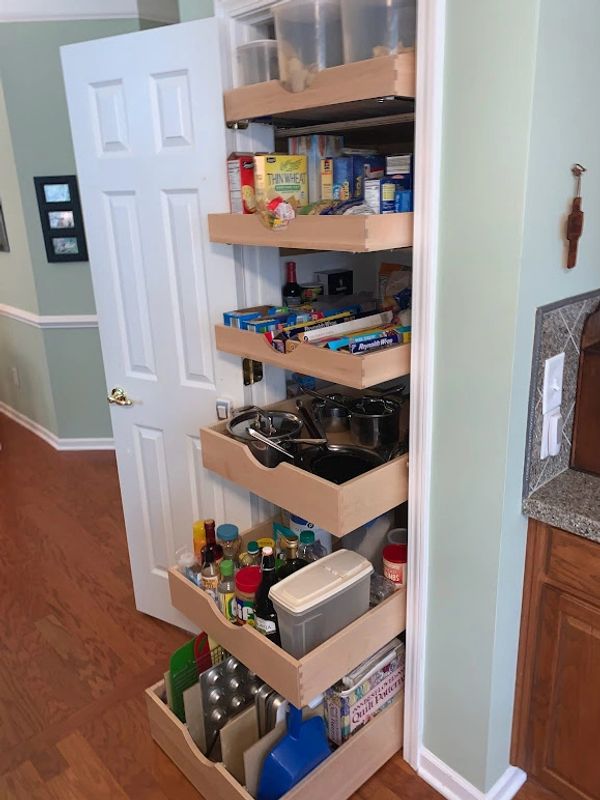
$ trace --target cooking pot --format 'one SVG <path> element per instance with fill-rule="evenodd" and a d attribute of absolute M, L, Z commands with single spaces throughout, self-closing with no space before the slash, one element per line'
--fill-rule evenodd
<path fill-rule="evenodd" d="M 350 401 L 350 429 L 352 440 L 357 445 L 373 449 L 386 449 L 398 444 L 401 438 L 401 430 L 400 423 L 403 401 L 398 399 L 363 396 Z"/>
<path fill-rule="evenodd" d="M 384 458 L 372 450 L 354 445 L 329 444 L 325 447 L 311 447 L 306 449 L 301 456 L 303 468 L 320 477 L 339 485 L 344 483 L 384 463 Z"/>
<path fill-rule="evenodd" d="M 327 433 L 336 433 L 349 430 L 350 426 L 350 412 L 344 404 L 336 405 L 335 403 L 346 399 L 342 395 L 336 394 L 330 394 L 327 399 L 317 400 L 316 398 L 313 402 L 312 407 L 323 429 Z"/>
<path fill-rule="evenodd" d="M 282 411 L 264 411 L 256 407 L 243 408 L 231 418 L 226 427 L 227 432 L 235 439 L 247 445 L 254 456 L 262 465 L 273 468 L 283 461 L 291 462 L 284 454 L 262 442 L 252 438 L 247 429 L 253 428 L 276 444 L 285 446 L 298 436 L 303 426 L 302 420 L 293 413 Z"/>

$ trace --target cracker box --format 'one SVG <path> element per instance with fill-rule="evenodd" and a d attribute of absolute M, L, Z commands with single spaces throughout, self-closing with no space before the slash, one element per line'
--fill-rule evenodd
<path fill-rule="evenodd" d="M 343 137 L 330 135 L 315 134 L 302 136 L 290 137 L 288 141 L 289 153 L 295 155 L 307 155 L 308 191 L 309 202 L 317 202 L 323 199 L 330 199 L 330 197 L 323 198 L 321 190 L 321 161 L 327 157 L 339 156 L 343 146 Z"/>
<path fill-rule="evenodd" d="M 328 738 L 337 745 L 342 744 L 381 711 L 388 706 L 403 689 L 405 672 L 405 647 L 400 641 L 396 643 L 363 675 L 359 679 L 353 686 L 346 688 L 347 680 L 343 679 L 325 692 L 325 719 L 328 731 Z M 368 659 L 366 663 L 373 661 Z"/>
<path fill-rule="evenodd" d="M 229 157 L 227 163 L 230 203 L 232 213 L 251 214 L 256 213 L 255 182 L 254 155 L 246 153 L 232 153 Z"/>
<path fill-rule="evenodd" d="M 362 199 L 364 194 L 364 180 L 383 177 L 385 168 L 385 160 L 384 156 L 368 155 L 347 155 L 333 158 L 331 165 L 326 164 L 321 166 L 322 183 L 321 187 L 322 193 L 328 188 L 323 185 L 323 176 L 330 170 L 332 174 L 331 182 L 332 186 L 331 193 L 327 195 L 323 194 L 323 199 L 347 200 Z"/>
<path fill-rule="evenodd" d="M 296 208 L 308 204 L 308 196 L 307 156 L 303 155 L 291 155 L 268 154 L 255 156 L 255 179 L 256 203 L 267 205 L 270 201 L 279 196 Z"/>

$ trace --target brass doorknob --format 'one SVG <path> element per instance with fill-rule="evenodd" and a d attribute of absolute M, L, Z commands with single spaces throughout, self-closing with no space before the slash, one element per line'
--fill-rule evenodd
<path fill-rule="evenodd" d="M 130 406 L 134 403 L 128 397 L 125 390 L 120 387 L 115 387 L 107 397 L 109 404 L 115 404 L 121 406 Z"/>

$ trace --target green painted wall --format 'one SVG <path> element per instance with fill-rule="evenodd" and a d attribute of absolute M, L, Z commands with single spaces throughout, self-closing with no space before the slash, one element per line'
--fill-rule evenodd
<path fill-rule="evenodd" d="M 212 0 L 179 0 L 179 10 L 180 18 L 182 22 L 214 16 L 214 8 Z"/>
<path fill-rule="evenodd" d="M 447 17 L 440 246 L 436 331 L 431 526 L 424 741 L 426 747 L 481 790 L 488 790 L 506 768 L 510 726 L 492 721 L 492 707 L 497 696 L 512 692 L 513 675 L 494 672 L 500 640 L 497 633 L 499 579 L 502 549 L 503 491 L 506 470 L 512 372 L 515 344 L 538 19 L 538 3 L 518 0 L 455 0 L 447 5 Z M 518 585 L 522 567 L 515 564 Z M 515 586 L 515 598 L 520 599 L 520 585 Z"/>
<path fill-rule="evenodd" d="M 58 428 L 47 363 L 43 333 L 40 329 L 0 315 L 0 400 L 53 433 L 58 433 Z M 20 386 L 14 384 L 10 370 L 12 366 L 17 366 Z"/>

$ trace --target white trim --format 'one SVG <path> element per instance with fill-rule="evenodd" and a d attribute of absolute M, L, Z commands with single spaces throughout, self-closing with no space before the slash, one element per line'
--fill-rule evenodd
<path fill-rule="evenodd" d="M 179 17 L 177 0 L 140 0 L 139 7 L 137 0 L 52 0 L 51 4 L 48 0 L 0 0 L 0 22 L 18 22 L 119 19 L 146 19 L 158 22 L 170 23 L 179 22 Z"/>
<path fill-rule="evenodd" d="M 271 8 L 285 0 L 218 0 L 219 16 L 225 16 L 234 19 L 241 19 L 255 16 L 266 17 Z"/>
<path fill-rule="evenodd" d="M 0 412 L 38 436 L 58 451 L 114 450 L 114 439 L 110 438 L 60 438 L 40 424 L 32 420 L 28 417 L 0 400 Z"/>
<path fill-rule="evenodd" d="M 444 62 L 446 0 L 430 0 L 418 4 L 416 119 L 415 141 L 416 175 L 413 246 L 413 330 L 411 350 L 411 370 L 410 447 L 408 512 L 409 546 L 406 637 L 407 645 L 404 734 L 404 757 L 416 770 L 423 736 L 423 716 L 429 549 L 429 526 L 434 377 L 436 284 L 438 253 Z"/>
<path fill-rule="evenodd" d="M 487 793 L 482 792 L 466 780 L 435 755 L 423 747 L 420 752 L 418 775 L 448 800 L 512 800 L 527 779 L 527 774 L 515 766 L 509 766 L 503 774 Z"/>
<path fill-rule="evenodd" d="M 58 328 L 98 328 L 98 322 L 97 315 L 42 315 L 4 304 L 0 304 L 0 316 L 11 318 L 34 327 L 43 329 Z"/>

